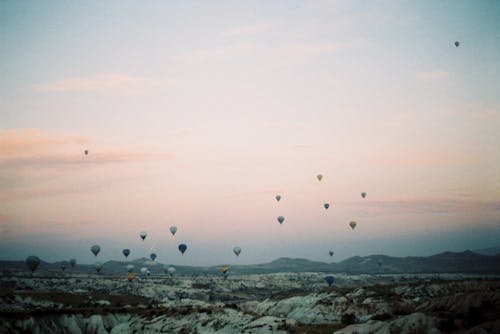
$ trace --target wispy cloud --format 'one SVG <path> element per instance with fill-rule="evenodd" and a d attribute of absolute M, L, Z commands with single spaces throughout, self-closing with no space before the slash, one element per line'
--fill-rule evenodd
<path fill-rule="evenodd" d="M 470 104 L 465 106 L 463 111 L 461 113 L 464 115 L 473 119 L 490 122 L 493 124 L 497 124 L 495 122 L 500 120 L 500 105 L 487 105 L 483 103 L 476 103 Z"/>
<path fill-rule="evenodd" d="M 416 199 L 406 199 L 375 201 L 359 201 L 343 203 L 342 204 L 361 208 L 366 216 L 393 214 L 424 214 L 447 213 L 487 211 L 500 211 L 500 201 L 488 201 L 460 199 L 432 198 L 418 198 Z"/>
<path fill-rule="evenodd" d="M 152 87 L 159 86 L 160 83 L 154 79 L 121 73 L 103 73 L 85 77 L 75 77 L 62 79 L 50 82 L 41 83 L 35 85 L 35 89 L 40 92 L 49 93 L 62 93 L 81 92 L 104 93 L 136 93 Z"/>
<path fill-rule="evenodd" d="M 71 145 L 79 146 L 83 147 L 91 143 L 91 139 L 83 136 L 75 135 L 57 134 L 49 133 L 39 129 L 28 128 L 26 129 L 20 129 L 0 130 L 0 159 L 4 160 L 11 158 L 17 158 L 36 155 L 43 151 L 43 152 L 52 151 L 54 148 L 62 146 Z"/>
<path fill-rule="evenodd" d="M 274 45 L 268 45 L 264 43 L 250 42 L 240 42 L 228 43 L 219 46 L 194 50 L 182 53 L 175 57 L 176 60 L 182 62 L 187 61 L 193 63 L 216 60 L 231 59 L 242 57 L 252 56 L 252 59 L 265 59 L 267 63 L 282 65 L 283 64 L 294 64 L 311 62 L 321 57 L 331 56 L 341 51 L 352 49 L 360 49 L 368 47 L 370 44 L 366 41 L 362 40 L 358 40 L 350 42 L 338 42 L 323 40 L 324 41 L 301 42 L 289 43 Z"/>
<path fill-rule="evenodd" d="M 194 50 L 182 53 L 176 56 L 175 59 L 182 62 L 186 61 L 191 62 L 201 62 L 208 61 L 216 59 L 225 59 L 237 57 L 250 54 L 253 52 L 257 51 L 256 45 L 252 43 L 231 43 L 231 44 L 201 49 Z"/>
<path fill-rule="evenodd" d="M 98 139 L 74 135 L 65 135 L 48 132 L 37 129 L 20 129 L 16 130 L 0 130 L 0 203 L 4 201 L 45 197 L 63 194 L 78 193 L 96 190 L 105 187 L 109 187 L 110 183 L 121 182 L 130 178 L 130 176 L 113 172 L 108 169 L 103 169 L 103 166 L 113 166 L 151 161 L 159 161 L 172 156 L 168 153 L 159 152 L 146 148 L 122 147 L 106 146 Z M 85 179 L 86 173 L 80 174 L 80 178 L 73 177 L 84 169 L 89 172 L 94 171 L 93 177 Z M 95 148 L 86 155 L 84 151 L 89 145 Z M 79 186 L 75 188 L 75 182 L 81 182 Z"/>
<path fill-rule="evenodd" d="M 67 238 L 67 231 L 70 226 L 73 231 L 85 229 L 96 224 L 96 222 L 75 220 L 67 221 L 41 220 L 32 219 L 24 220 L 9 218 L 6 216 L 0 216 L 0 240 L 5 241 L 11 241 L 14 239 L 24 236 L 37 236 L 41 234 L 47 234 L 49 233 L 53 236 L 58 236 L 63 235 Z"/>
<path fill-rule="evenodd" d="M 0 130 L 0 158 L 1 168 L 29 166 L 34 167 L 85 164 L 103 164 L 127 162 L 142 161 L 165 158 L 171 155 L 164 153 L 153 152 L 143 149 L 124 148 L 98 149 L 85 156 L 84 151 L 90 145 L 94 147 L 99 145 L 96 140 L 88 137 L 73 135 L 58 134 L 46 132 L 39 129 L 17 129 L 13 130 Z"/>
<path fill-rule="evenodd" d="M 442 149 L 427 149 L 427 150 L 408 147 L 409 148 L 396 148 L 388 150 L 382 150 L 368 153 L 363 155 L 362 160 L 374 166 L 409 167 L 415 168 L 420 167 L 454 166 L 459 165 L 476 163 L 482 161 L 483 157 L 480 151 Z"/>
<path fill-rule="evenodd" d="M 226 29 L 222 31 L 222 36 L 227 37 L 240 37 L 247 36 L 269 32 L 273 28 L 274 24 L 270 23 L 256 23 L 258 24 L 243 25 Z"/>
<path fill-rule="evenodd" d="M 16 168 L 26 166 L 35 167 L 39 168 L 45 166 L 50 167 L 50 166 L 54 167 L 68 165 L 90 165 L 107 164 L 129 162 L 138 162 L 165 158 L 170 157 L 170 154 L 162 153 L 147 153 L 122 150 L 123 151 L 112 151 L 101 153 L 92 153 L 88 156 L 84 155 L 83 153 L 73 154 L 49 155 L 6 159 L 0 157 L 0 161 L 3 167 L 14 167 Z"/>
<path fill-rule="evenodd" d="M 418 80 L 427 81 L 438 81 L 447 80 L 451 78 L 450 73 L 446 71 L 442 70 L 435 70 L 431 71 L 427 71 L 417 72 L 415 75 Z"/>

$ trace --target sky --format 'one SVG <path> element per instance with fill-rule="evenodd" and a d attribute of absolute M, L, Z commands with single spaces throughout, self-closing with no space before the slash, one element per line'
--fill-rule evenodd
<path fill-rule="evenodd" d="M 284 256 L 331 262 L 357 255 L 384 254 L 396 256 L 431 255 L 440 252 L 500 246 L 500 3 L 496 1 L 407 1 L 265 0 L 261 1 L 85 1 L 0 1 L 0 259 L 15 260 L 34 254 L 49 262 L 76 258 L 79 263 L 124 259 L 120 249 L 131 248 L 131 259 L 157 253 L 159 262 L 180 265 L 198 265 L 263 263 Z M 189 247 L 184 257 L 177 251 L 177 244 L 185 242 Z M 102 247 L 96 259 L 89 250 L 94 243 Z M 234 245 L 243 248 L 237 259 L 232 252 Z M 167 231 L 172 224 L 179 228 L 175 237 Z M 141 230 L 149 232 L 144 242 L 138 237 Z M 279 215 L 286 217 L 283 225 L 276 222 Z M 353 231 L 349 226 L 350 220 L 358 223 Z"/>

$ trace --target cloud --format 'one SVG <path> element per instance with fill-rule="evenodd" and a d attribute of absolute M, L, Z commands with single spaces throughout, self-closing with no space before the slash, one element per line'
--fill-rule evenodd
<path fill-rule="evenodd" d="M 389 150 L 383 150 L 369 153 L 364 155 L 361 160 L 368 164 L 375 166 L 406 167 L 427 167 L 452 166 L 477 163 L 482 161 L 484 158 L 480 151 L 469 150 L 463 149 L 463 150 L 439 149 L 418 149 L 409 147 L 407 148 L 396 148 Z"/>
<path fill-rule="evenodd" d="M 473 103 L 463 107 L 463 111 L 461 111 L 462 114 L 472 119 L 490 122 L 490 124 L 496 124 L 495 122 L 500 120 L 500 105 L 490 105 L 483 103 Z"/>
<path fill-rule="evenodd" d="M 280 65 L 285 64 L 290 64 L 305 63 L 316 60 L 321 57 L 330 56 L 338 52 L 350 49 L 359 49 L 368 47 L 370 44 L 364 40 L 357 40 L 350 42 L 316 41 L 310 42 L 300 42 L 274 45 L 276 44 L 266 45 L 265 43 L 245 42 L 236 42 L 209 48 L 200 49 L 182 53 L 175 57 L 176 60 L 182 62 L 186 61 L 192 63 L 216 60 L 231 59 L 248 56 L 252 56 L 252 61 L 256 59 L 261 59 L 269 63 Z"/>
<path fill-rule="evenodd" d="M 42 151 L 51 151 L 53 148 L 64 145 L 76 145 L 84 146 L 91 143 L 90 139 L 82 136 L 74 135 L 58 135 L 45 132 L 39 129 L 31 129 L 20 129 L 0 130 L 0 159 L 4 160 L 11 158 L 31 156 L 38 154 Z"/>
<path fill-rule="evenodd" d="M 0 216 L 0 240 L 8 242 L 21 237 L 38 237 L 41 235 L 47 235 L 49 234 L 53 237 L 58 237 L 63 236 L 67 238 L 68 227 L 71 227 L 72 231 L 79 230 L 85 230 L 89 227 L 97 225 L 97 222 L 93 221 L 85 221 L 79 220 L 65 221 L 43 220 L 30 219 L 28 220 L 22 220 L 9 218 L 5 216 Z"/>
<path fill-rule="evenodd" d="M 49 155 L 28 157 L 4 159 L 0 156 L 0 161 L 3 167 L 12 167 L 16 168 L 25 166 L 41 168 L 42 167 L 52 167 L 76 165 L 93 165 L 119 163 L 130 162 L 139 162 L 170 157 L 170 155 L 165 153 L 154 153 L 138 152 L 122 150 L 123 151 L 112 151 L 100 153 L 91 153 L 87 156 L 82 153 L 74 154 Z"/>
<path fill-rule="evenodd" d="M 450 79 L 450 73 L 446 71 L 442 70 L 436 70 L 432 71 L 428 71 L 418 72 L 415 75 L 418 80 L 427 81 L 439 81 L 446 80 Z"/>
<path fill-rule="evenodd" d="M 290 147 L 295 150 L 310 150 L 317 149 L 320 148 L 316 145 L 310 144 L 294 144 L 290 146 Z"/>
<path fill-rule="evenodd" d="M 115 166 L 127 164 L 159 161 L 172 156 L 168 153 L 156 152 L 148 148 L 143 148 L 107 146 L 100 140 L 83 136 L 51 133 L 38 129 L 17 129 L 13 130 L 0 130 L 0 203 L 4 201 L 26 199 L 93 191 L 108 187 L 112 184 L 133 178 L 135 174 L 126 176 L 123 169 L 117 170 Z M 83 151 L 91 146 L 89 154 L 85 155 Z M 104 170 L 104 166 L 113 166 Z"/>
<path fill-rule="evenodd" d="M 274 25 L 270 23 L 257 23 L 259 24 L 245 25 L 239 26 L 226 29 L 222 32 L 222 36 L 227 37 L 239 37 L 252 35 L 265 33 L 270 31 Z"/>
<path fill-rule="evenodd" d="M 476 200 L 454 199 L 431 198 L 423 198 L 419 199 L 411 199 L 374 201 L 374 200 L 359 202 L 361 201 L 342 203 L 351 206 L 361 207 L 365 216 L 383 215 L 390 214 L 414 214 L 447 213 L 489 211 L 500 211 L 500 201 L 488 201 Z"/>
<path fill-rule="evenodd" d="M 143 91 L 152 87 L 159 86 L 160 83 L 156 80 L 149 78 L 134 76 L 128 74 L 118 73 L 107 73 L 84 77 L 76 77 L 63 79 L 44 83 L 36 84 L 35 89 L 40 92 L 47 93 L 70 93 L 74 92 L 99 93 L 136 93 Z"/>
<path fill-rule="evenodd" d="M 250 54 L 257 50 L 256 45 L 252 43 L 233 43 L 231 44 L 208 48 L 195 50 L 182 53 L 175 57 L 178 61 L 198 62 L 202 62 L 211 60 L 216 59 L 225 59 L 237 57 Z"/>
<path fill-rule="evenodd" d="M 89 155 L 84 155 L 84 150 L 90 146 L 95 147 L 100 145 L 95 139 L 77 135 L 70 135 L 50 133 L 39 129 L 14 129 L 10 130 L 0 130 L 0 166 L 4 168 L 11 167 L 19 168 L 24 166 L 39 167 L 45 167 L 65 165 L 73 165 L 104 164 L 130 162 L 142 161 L 165 158 L 170 156 L 170 154 L 150 152 L 144 149 L 122 148 L 101 148 L 93 150 L 91 148 Z"/>

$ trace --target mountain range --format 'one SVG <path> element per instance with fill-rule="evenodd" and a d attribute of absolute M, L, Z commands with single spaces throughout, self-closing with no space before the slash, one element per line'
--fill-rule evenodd
<path fill-rule="evenodd" d="M 500 274 L 500 256 L 498 252 L 494 255 L 485 255 L 468 250 L 463 252 L 445 252 L 426 257 L 395 257 L 383 255 L 355 256 L 336 263 L 329 263 L 297 258 L 280 258 L 269 263 L 246 265 L 231 265 L 230 274 L 260 274 L 284 272 L 317 272 L 334 273 L 363 274 L 434 273 L 465 273 Z M 164 272 L 167 266 L 161 263 L 151 261 L 145 257 L 130 261 L 110 261 L 103 263 L 101 274 L 124 274 L 127 264 L 134 264 L 134 272 L 139 272 L 142 267 L 146 267 L 153 274 L 159 274 Z M 220 274 L 220 266 L 195 267 L 191 266 L 176 266 L 176 274 Z M 11 272 L 28 271 L 23 261 L 0 261 L 0 270 L 5 274 Z M 62 273 L 61 266 L 62 262 L 49 263 L 42 260 L 37 271 L 43 272 Z M 66 273 L 95 273 L 94 265 L 77 264 L 73 269 L 66 263 Z M 490 254 L 493 249 L 483 250 Z"/>

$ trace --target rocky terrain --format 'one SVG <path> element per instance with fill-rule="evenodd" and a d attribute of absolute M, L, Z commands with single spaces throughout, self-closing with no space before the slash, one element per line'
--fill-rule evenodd
<path fill-rule="evenodd" d="M 60 274 L 41 273 L 32 275 L 25 271 L 1 275 L 0 280 L 0 333 L 458 333 L 500 333 L 500 277 L 453 274 L 371 275 L 331 274 L 336 278 L 331 288 L 325 283 L 325 273 L 282 273 L 251 275 L 229 275 L 226 279 L 220 275 L 139 275 L 130 283 L 124 275 L 105 275 L 72 273 Z"/>

